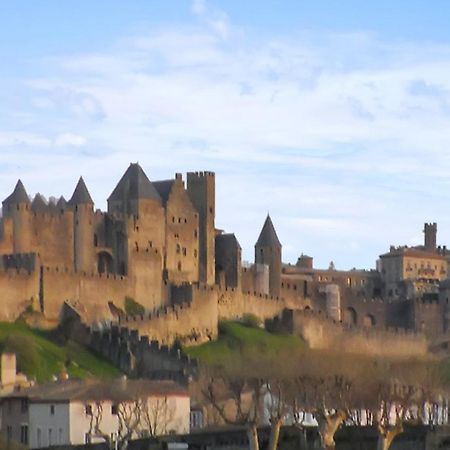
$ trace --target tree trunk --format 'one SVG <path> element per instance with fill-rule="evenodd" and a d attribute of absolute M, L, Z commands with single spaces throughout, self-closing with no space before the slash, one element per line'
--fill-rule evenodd
<path fill-rule="evenodd" d="M 377 450 L 389 450 L 390 447 L 392 443 L 396 436 L 403 432 L 402 428 L 396 427 L 391 429 L 380 432 L 377 446 Z"/>
<path fill-rule="evenodd" d="M 249 442 L 249 450 L 259 450 L 259 445 L 257 429 L 256 425 L 250 425 L 247 430 L 247 434 Z"/>
<path fill-rule="evenodd" d="M 319 426 L 319 431 L 322 443 L 323 450 L 334 450 L 336 446 L 334 439 L 335 434 L 345 420 L 346 416 L 345 413 L 339 411 L 336 413 L 329 416 L 324 415 L 320 416 L 318 420 Z"/>
<path fill-rule="evenodd" d="M 282 423 L 282 420 L 275 420 L 273 424 L 272 422 L 271 428 L 268 450 L 277 450 L 280 432 L 281 427 Z"/>

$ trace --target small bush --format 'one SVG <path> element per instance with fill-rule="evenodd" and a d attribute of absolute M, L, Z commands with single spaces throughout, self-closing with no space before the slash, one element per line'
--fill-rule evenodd
<path fill-rule="evenodd" d="M 6 352 L 15 353 L 17 358 L 17 365 L 19 370 L 26 373 L 32 372 L 38 366 L 39 360 L 39 355 L 34 341 L 32 337 L 18 334 L 11 334 L 4 340 L 2 351 Z"/>
<path fill-rule="evenodd" d="M 126 298 L 125 296 L 125 301 L 124 305 L 126 314 L 132 316 L 137 316 L 142 315 L 145 313 L 145 309 L 142 305 L 137 302 L 132 298 L 127 296 Z"/>
<path fill-rule="evenodd" d="M 261 321 L 256 315 L 252 314 L 244 314 L 242 318 L 242 324 L 247 327 L 252 328 L 260 328 L 262 322 Z"/>

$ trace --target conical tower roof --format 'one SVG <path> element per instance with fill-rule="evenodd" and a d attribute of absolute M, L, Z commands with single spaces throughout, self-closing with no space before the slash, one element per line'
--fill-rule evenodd
<path fill-rule="evenodd" d="M 65 196 L 61 196 L 57 202 L 56 205 L 59 210 L 65 210 L 67 207 L 67 202 L 64 197 Z"/>
<path fill-rule="evenodd" d="M 271 219 L 269 214 L 268 214 L 260 234 L 258 239 L 255 245 L 257 247 L 280 247 L 282 246 L 279 240 Z"/>
<path fill-rule="evenodd" d="M 124 174 L 108 199 L 108 201 L 122 201 L 127 198 L 132 200 L 143 199 L 152 199 L 161 203 L 161 198 L 157 191 L 143 170 L 138 163 L 132 163 L 128 168 Z"/>
<path fill-rule="evenodd" d="M 12 194 L 6 198 L 3 202 L 4 205 L 12 204 L 16 204 L 23 203 L 30 204 L 30 200 L 23 184 L 21 180 L 19 179 Z"/>
<path fill-rule="evenodd" d="M 84 181 L 82 177 L 80 177 L 80 178 L 75 189 L 73 194 L 69 202 L 70 205 L 85 204 L 89 204 L 93 205 L 94 203 L 91 197 Z"/>
<path fill-rule="evenodd" d="M 45 200 L 41 194 L 37 193 L 34 198 L 31 204 L 31 209 L 35 212 L 43 212 L 47 210 L 47 206 L 48 206 Z"/>

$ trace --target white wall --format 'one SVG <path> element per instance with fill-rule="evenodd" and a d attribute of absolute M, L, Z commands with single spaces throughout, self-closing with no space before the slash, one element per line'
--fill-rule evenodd
<path fill-rule="evenodd" d="M 86 433 L 89 433 L 91 416 L 86 414 L 86 405 L 88 404 L 92 405 L 93 414 L 96 414 L 96 408 L 94 402 L 83 402 L 78 401 L 70 403 L 70 421 L 71 425 L 70 430 L 70 440 L 72 445 L 83 444 L 86 442 Z M 112 403 L 109 401 L 103 401 L 102 406 L 103 410 L 102 414 L 101 429 L 105 434 L 117 433 L 118 425 L 118 416 L 112 414 Z M 104 440 L 100 438 L 91 437 L 91 442 L 101 442 Z"/>
<path fill-rule="evenodd" d="M 70 444 L 69 435 L 69 403 L 31 403 L 29 409 L 30 418 L 29 435 L 30 448 L 46 447 L 50 445 Z M 51 413 L 52 405 L 54 409 L 54 414 Z M 40 443 L 38 435 L 40 429 Z M 49 440 L 51 437 L 51 443 Z"/>

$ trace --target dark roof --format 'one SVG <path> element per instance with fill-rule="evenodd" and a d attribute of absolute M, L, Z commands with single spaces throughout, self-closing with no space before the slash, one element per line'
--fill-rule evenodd
<path fill-rule="evenodd" d="M 164 206 L 166 206 L 170 193 L 175 182 L 174 178 L 167 180 L 155 181 L 152 183 L 155 188 L 160 196 L 163 202 Z"/>
<path fill-rule="evenodd" d="M 43 212 L 47 211 L 48 207 L 48 206 L 43 196 L 39 193 L 37 193 L 34 198 L 31 204 L 31 209 L 35 212 Z"/>
<path fill-rule="evenodd" d="M 217 234 L 215 238 L 217 243 L 221 245 L 232 247 L 236 247 L 236 246 L 240 249 L 242 248 L 241 247 L 234 233 L 225 233 L 221 234 Z"/>
<path fill-rule="evenodd" d="M 269 214 L 268 214 L 260 234 L 255 246 L 262 247 L 270 247 L 275 246 L 282 247 L 274 227 Z"/>
<path fill-rule="evenodd" d="M 61 196 L 57 202 L 56 204 L 57 208 L 61 210 L 65 210 L 67 207 L 67 202 L 63 196 Z"/>
<path fill-rule="evenodd" d="M 94 203 L 90 195 L 88 190 L 82 177 L 81 176 L 70 200 L 69 199 L 69 204 L 73 205 L 80 204 L 91 204 L 93 205 Z"/>
<path fill-rule="evenodd" d="M 4 395 L 3 398 L 27 398 L 32 402 L 56 402 L 76 400 L 81 401 L 109 400 L 120 401 L 132 400 L 144 396 L 171 395 L 188 396 L 187 390 L 175 382 L 168 380 L 163 380 L 159 381 L 144 379 L 132 380 L 122 379 L 106 382 L 91 380 L 72 380 L 59 381 L 33 386 L 29 388 L 23 389 Z"/>
<path fill-rule="evenodd" d="M 6 198 L 3 202 L 4 205 L 13 204 L 25 203 L 29 204 L 30 200 L 27 193 L 21 180 L 19 179 L 12 194 Z"/>
<path fill-rule="evenodd" d="M 114 200 L 118 201 L 122 201 L 125 199 L 153 199 L 161 202 L 160 196 L 155 188 L 143 170 L 138 163 L 132 163 L 128 168 L 124 174 L 108 199 L 108 201 Z"/>

